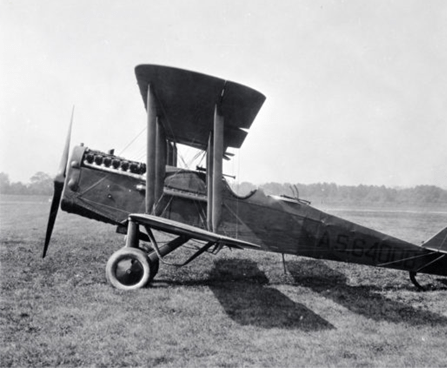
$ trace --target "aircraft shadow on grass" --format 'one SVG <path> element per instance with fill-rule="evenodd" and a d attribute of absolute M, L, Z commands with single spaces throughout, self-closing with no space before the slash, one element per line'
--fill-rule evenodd
<path fill-rule="evenodd" d="M 316 260 L 307 260 L 287 261 L 287 267 L 288 271 L 292 276 L 297 285 L 304 286 L 346 308 L 354 313 L 376 321 L 383 321 L 395 323 L 400 323 L 404 322 L 414 326 L 422 325 L 447 326 L 447 317 L 428 311 L 419 309 L 405 303 L 389 299 L 379 293 L 380 288 L 374 285 L 351 286 L 347 284 L 347 279 L 345 275 L 332 269 L 323 263 Z"/>
<path fill-rule="evenodd" d="M 302 304 L 295 302 L 276 289 L 268 287 L 269 281 L 265 274 L 258 267 L 255 261 L 248 260 L 231 260 L 219 260 L 215 262 L 215 267 L 209 278 L 216 281 L 208 285 L 224 309 L 228 316 L 241 325 L 253 325 L 263 328 L 299 329 L 305 331 L 313 331 L 333 329 L 333 325 L 317 314 Z"/>
<path fill-rule="evenodd" d="M 332 324 L 302 304 L 295 302 L 275 288 L 269 287 L 269 279 L 258 267 L 256 262 L 246 259 L 220 259 L 214 262 L 214 268 L 205 280 L 184 280 L 178 284 L 192 286 L 207 285 L 215 295 L 229 317 L 241 325 L 253 325 L 263 328 L 297 329 L 305 331 L 313 331 L 326 330 L 336 328 Z M 347 279 L 345 275 L 329 267 L 321 261 L 309 259 L 287 261 L 287 269 L 293 280 L 294 285 L 309 288 L 314 292 L 346 308 L 351 312 L 379 322 L 384 321 L 394 323 L 407 323 L 414 326 L 428 325 L 439 326 L 447 326 L 447 317 L 429 311 L 416 308 L 403 302 L 392 300 L 380 294 L 381 288 L 375 285 L 352 286 L 347 284 Z M 170 280 L 170 284 L 176 283 Z"/>

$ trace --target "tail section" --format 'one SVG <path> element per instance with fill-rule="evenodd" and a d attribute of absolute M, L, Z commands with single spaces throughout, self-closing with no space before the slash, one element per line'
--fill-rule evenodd
<path fill-rule="evenodd" d="M 425 242 L 423 245 L 424 248 L 434 251 L 445 253 L 447 254 L 447 227 L 441 231 L 437 234 Z"/>

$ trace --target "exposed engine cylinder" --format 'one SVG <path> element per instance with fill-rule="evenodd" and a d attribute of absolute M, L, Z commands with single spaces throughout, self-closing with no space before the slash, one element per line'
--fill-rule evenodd
<path fill-rule="evenodd" d="M 126 173 L 137 175 L 144 175 L 146 172 L 146 164 L 140 162 L 132 161 L 116 156 L 112 154 L 93 150 L 86 148 L 83 160 L 83 164 L 86 166 L 100 169 L 115 170 Z"/>

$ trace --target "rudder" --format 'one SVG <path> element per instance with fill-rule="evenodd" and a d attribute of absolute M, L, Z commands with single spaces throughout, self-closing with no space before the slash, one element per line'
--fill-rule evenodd
<path fill-rule="evenodd" d="M 435 251 L 445 253 L 447 253 L 447 227 L 446 227 L 438 233 L 428 240 L 422 245 L 425 248 Z"/>

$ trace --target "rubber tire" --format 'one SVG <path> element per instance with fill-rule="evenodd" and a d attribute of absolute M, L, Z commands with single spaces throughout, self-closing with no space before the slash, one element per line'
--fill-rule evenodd
<path fill-rule="evenodd" d="M 106 266 L 106 277 L 109 283 L 116 288 L 122 290 L 135 290 L 139 289 L 143 287 L 149 282 L 151 274 L 151 267 L 146 253 L 139 249 L 126 247 L 119 250 L 112 255 L 109 259 Z M 116 274 L 118 263 L 123 260 L 127 260 L 136 261 L 142 266 L 142 276 L 136 283 L 129 285 L 124 284 L 118 279 Z"/>

